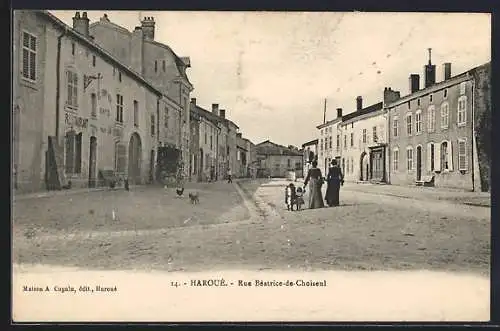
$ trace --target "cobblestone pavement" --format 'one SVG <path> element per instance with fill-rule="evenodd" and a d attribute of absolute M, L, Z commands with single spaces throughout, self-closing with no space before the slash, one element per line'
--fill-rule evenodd
<path fill-rule="evenodd" d="M 236 187 L 225 183 L 205 184 L 188 189 L 200 191 L 200 205 L 191 206 L 185 198 L 177 198 L 173 192 L 157 188 L 137 188 L 130 192 L 102 192 L 45 199 L 17 201 L 14 206 L 14 262 L 20 264 L 42 264 L 81 267 L 88 269 L 158 269 L 172 271 L 185 271 L 241 269 L 264 270 L 273 269 L 316 270 L 440 270 L 471 272 L 485 275 L 489 274 L 490 244 L 490 228 L 489 209 L 448 202 L 411 199 L 352 190 L 347 184 L 341 191 L 341 207 L 289 212 L 284 208 L 283 197 L 284 181 L 241 181 Z M 113 222 L 111 213 L 114 208 L 119 218 Z"/>

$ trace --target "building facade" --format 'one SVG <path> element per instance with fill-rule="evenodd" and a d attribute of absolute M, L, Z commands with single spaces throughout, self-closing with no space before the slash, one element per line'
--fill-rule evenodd
<path fill-rule="evenodd" d="M 293 172 L 301 174 L 303 170 L 303 157 L 302 152 L 297 149 L 292 149 L 272 142 L 268 140 L 256 145 L 256 153 L 258 162 L 257 177 L 287 177 L 289 172 Z"/>
<path fill-rule="evenodd" d="M 472 70 L 456 76 L 451 77 L 451 63 L 445 63 L 443 81 L 435 82 L 435 66 L 430 62 L 425 67 L 424 89 L 420 89 L 419 76 L 413 73 L 410 77 L 410 94 L 388 105 L 389 120 L 390 126 L 389 132 L 390 158 L 390 184 L 409 184 L 430 183 L 435 186 L 479 191 L 481 187 L 481 178 L 476 139 L 477 134 L 474 122 L 480 115 L 475 111 L 489 99 L 489 94 L 481 100 L 474 100 L 476 86 L 481 83 L 476 81 Z M 482 75 L 484 79 L 489 81 L 489 75 Z"/>
<path fill-rule="evenodd" d="M 162 143 L 162 148 L 159 152 L 158 165 L 165 171 L 171 173 L 173 165 L 179 166 L 186 177 L 189 173 L 190 163 L 189 143 L 190 133 L 189 123 L 190 109 L 190 94 L 193 90 L 193 86 L 189 80 L 186 71 L 191 66 L 189 57 L 180 57 L 167 45 L 155 41 L 155 22 L 153 17 L 146 17 L 141 21 L 141 25 L 135 28 L 132 32 L 112 22 L 106 14 L 98 21 L 89 25 L 89 34 L 98 44 L 112 54 L 123 63 L 142 76 L 165 95 L 168 100 L 168 105 L 161 107 L 155 117 L 158 123 L 165 118 L 169 118 L 170 129 L 163 125 L 158 127 L 165 131 L 162 135 L 171 137 L 170 141 Z M 177 143 L 172 146 L 173 134 Z M 171 127 L 178 128 L 172 131 Z"/>
<path fill-rule="evenodd" d="M 317 126 L 318 132 L 318 143 L 317 158 L 318 166 L 324 175 L 326 174 L 330 163 L 334 159 L 340 162 L 341 148 L 341 135 L 340 126 L 342 119 L 342 109 L 338 107 L 336 118 L 327 122 Z"/>
<path fill-rule="evenodd" d="M 154 149 L 157 143 L 156 128 L 151 126 L 151 116 L 156 114 L 164 94 L 122 63 L 99 45 L 88 35 L 89 21 L 85 12 L 75 14 L 73 29 L 46 11 L 15 11 L 13 31 L 13 84 L 14 102 L 13 125 L 13 151 L 14 187 L 19 191 L 37 191 L 43 189 L 58 189 L 71 183 L 71 187 L 91 187 L 101 184 L 103 170 L 111 169 L 129 178 L 131 183 L 145 183 L 149 181 L 153 170 L 149 151 Z"/>

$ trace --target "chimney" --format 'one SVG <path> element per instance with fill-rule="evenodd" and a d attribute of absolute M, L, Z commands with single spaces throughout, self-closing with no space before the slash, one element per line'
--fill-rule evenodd
<path fill-rule="evenodd" d="M 100 21 L 103 22 L 110 22 L 110 21 L 107 14 L 104 14 L 103 17 L 100 18 Z"/>
<path fill-rule="evenodd" d="M 432 65 L 431 60 L 431 48 L 428 48 L 429 55 L 429 59 L 428 64 L 424 66 L 424 72 L 425 76 L 424 78 L 425 84 L 425 88 L 430 87 L 430 86 L 435 84 L 436 79 L 435 74 L 435 65 Z"/>
<path fill-rule="evenodd" d="M 144 37 L 145 39 L 154 40 L 155 30 L 155 22 L 153 17 L 143 17 L 145 18 L 141 21 L 141 25 L 144 35 Z"/>
<path fill-rule="evenodd" d="M 196 105 L 197 99 L 195 98 L 191 98 L 191 104 Z"/>
<path fill-rule="evenodd" d="M 225 119 L 225 109 L 220 109 L 220 113 L 219 116 L 224 119 Z"/>
<path fill-rule="evenodd" d="M 401 92 L 392 90 L 390 87 L 386 87 L 384 90 L 384 96 L 383 98 L 384 102 L 384 106 L 393 102 L 399 99 L 400 97 L 400 93 Z"/>
<path fill-rule="evenodd" d="M 212 113 L 217 116 L 219 115 L 219 104 L 217 104 L 213 103 L 212 106 Z"/>
<path fill-rule="evenodd" d="M 87 37 L 89 36 L 89 20 L 87 16 L 87 12 L 83 12 L 81 17 L 79 12 L 76 12 L 75 16 L 73 18 L 73 29 L 79 33 Z"/>
<path fill-rule="evenodd" d="M 341 118 L 342 116 L 342 108 L 337 108 L 337 118 Z"/>
<path fill-rule="evenodd" d="M 410 94 L 414 93 L 418 91 L 420 87 L 420 78 L 418 74 L 411 74 L 409 78 L 409 88 Z"/>
<path fill-rule="evenodd" d="M 362 103 L 362 96 L 358 96 L 356 99 L 356 110 L 358 111 L 362 109 L 363 108 Z"/>
<path fill-rule="evenodd" d="M 444 63 L 443 68 L 444 76 L 444 80 L 447 80 L 451 78 L 451 63 Z"/>

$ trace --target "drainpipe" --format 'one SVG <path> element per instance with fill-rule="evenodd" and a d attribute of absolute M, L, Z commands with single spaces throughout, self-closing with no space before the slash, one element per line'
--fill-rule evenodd
<path fill-rule="evenodd" d="M 56 69 L 56 115 L 55 132 L 56 140 L 58 141 L 59 136 L 60 108 L 60 83 L 61 51 L 61 43 L 62 39 L 67 33 L 67 29 L 65 28 L 63 32 L 57 39 L 57 46 Z"/>
<path fill-rule="evenodd" d="M 472 190 L 474 193 L 475 189 L 475 173 L 474 156 L 475 148 L 474 150 L 475 136 L 475 105 L 474 101 L 475 85 L 475 76 L 472 80 L 472 91 L 471 96 L 472 94 L 471 101 L 472 128 L 471 133 L 472 131 L 471 150 L 471 164 L 472 172 L 471 170 L 472 176 Z"/>

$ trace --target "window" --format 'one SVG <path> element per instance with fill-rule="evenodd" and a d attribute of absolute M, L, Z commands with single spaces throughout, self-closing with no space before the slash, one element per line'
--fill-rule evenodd
<path fill-rule="evenodd" d="M 82 133 L 78 134 L 72 131 L 66 133 L 65 138 L 65 171 L 67 175 L 77 174 L 81 173 L 81 161 Z"/>
<path fill-rule="evenodd" d="M 158 64 L 156 60 L 155 60 L 154 65 L 154 69 L 156 73 L 158 69 Z"/>
<path fill-rule="evenodd" d="M 421 110 L 418 110 L 415 115 L 415 122 L 416 134 L 420 134 L 422 131 L 422 114 Z"/>
<path fill-rule="evenodd" d="M 134 120 L 134 125 L 135 127 L 139 127 L 139 106 L 138 101 L 134 100 L 133 102 Z"/>
<path fill-rule="evenodd" d="M 22 78 L 28 79 L 32 81 L 36 81 L 36 68 L 37 62 L 36 64 L 37 52 L 37 38 L 33 35 L 23 31 L 22 63 Z"/>
<path fill-rule="evenodd" d="M 119 82 L 122 82 L 122 75 L 120 71 L 118 75 L 119 78 Z"/>
<path fill-rule="evenodd" d="M 346 159 L 342 158 L 342 172 L 345 173 L 345 160 Z"/>
<path fill-rule="evenodd" d="M 420 106 L 421 102 L 420 98 L 418 98 L 417 101 L 417 105 Z"/>
<path fill-rule="evenodd" d="M 466 152 L 467 148 L 466 143 L 466 139 L 459 139 L 458 142 L 458 170 L 461 171 L 467 171 L 467 154 Z"/>
<path fill-rule="evenodd" d="M 74 57 L 75 54 L 75 44 L 73 41 L 71 44 L 72 49 L 71 52 Z"/>
<path fill-rule="evenodd" d="M 444 89 L 443 94 L 444 98 L 447 98 L 447 89 Z"/>
<path fill-rule="evenodd" d="M 165 108 L 164 117 L 164 127 L 167 128 L 169 127 L 169 110 L 166 106 Z"/>
<path fill-rule="evenodd" d="M 327 150 L 328 146 L 328 142 L 326 137 L 325 136 L 324 143 L 324 149 Z"/>
<path fill-rule="evenodd" d="M 347 149 L 347 135 L 344 135 L 344 149 Z"/>
<path fill-rule="evenodd" d="M 412 147 L 408 147 L 407 150 L 407 169 L 408 171 L 412 171 L 413 169 L 413 149 Z"/>
<path fill-rule="evenodd" d="M 151 136 L 154 136 L 155 134 L 155 116 L 153 115 L 151 115 Z"/>
<path fill-rule="evenodd" d="M 204 143 L 207 144 L 207 129 L 205 124 L 204 140 Z"/>
<path fill-rule="evenodd" d="M 213 137 L 214 136 L 210 135 L 210 149 L 213 150 Z"/>
<path fill-rule="evenodd" d="M 449 124 L 449 106 L 447 102 L 446 102 L 441 105 L 441 128 L 443 129 L 447 129 Z"/>
<path fill-rule="evenodd" d="M 412 134 L 412 114 L 410 113 L 406 115 L 407 134 L 409 136 L 413 135 Z"/>
<path fill-rule="evenodd" d="M 466 82 L 462 82 L 460 85 L 460 95 L 465 95 L 466 89 Z"/>
<path fill-rule="evenodd" d="M 350 133 L 350 146 L 353 147 L 354 145 L 354 133 Z"/>
<path fill-rule="evenodd" d="M 432 105 L 428 107 L 428 132 L 434 132 L 435 130 L 435 121 L 436 123 L 435 114 L 435 106 Z"/>
<path fill-rule="evenodd" d="M 441 167 L 443 170 L 447 170 L 448 168 L 448 149 L 447 142 L 443 142 L 441 145 Z"/>
<path fill-rule="evenodd" d="M 329 138 L 329 148 L 332 149 L 332 144 L 333 140 L 332 142 L 333 138 L 331 135 Z"/>
<path fill-rule="evenodd" d="M 375 126 L 374 125 L 372 129 L 373 133 L 373 141 L 375 144 L 378 140 L 377 131 L 377 127 Z"/>
<path fill-rule="evenodd" d="M 428 171 L 432 171 L 436 170 L 435 164 L 436 164 L 435 158 L 436 160 L 435 144 L 431 142 L 429 142 L 427 148 L 427 167 Z"/>
<path fill-rule="evenodd" d="M 96 57 L 94 54 L 92 58 L 92 64 L 94 68 L 96 65 Z"/>
<path fill-rule="evenodd" d="M 97 100 L 96 95 L 97 94 L 93 93 L 91 95 L 91 115 L 92 117 L 96 117 L 97 115 Z"/>
<path fill-rule="evenodd" d="M 346 160 L 346 173 L 349 173 L 350 171 L 350 163 L 349 165 L 350 160 L 348 157 Z"/>
<path fill-rule="evenodd" d="M 162 62 L 162 69 L 164 73 L 166 70 L 166 64 L 164 59 Z"/>
<path fill-rule="evenodd" d="M 116 122 L 121 123 L 123 123 L 123 96 L 119 94 L 117 94 L 116 97 L 116 119 L 115 117 Z"/>
<path fill-rule="evenodd" d="M 396 137 L 398 136 L 399 132 L 399 121 L 398 117 L 395 117 L 393 120 L 393 136 Z"/>
<path fill-rule="evenodd" d="M 393 171 L 398 171 L 399 167 L 399 151 L 398 149 L 394 149 L 393 152 Z"/>
<path fill-rule="evenodd" d="M 354 128 L 354 122 L 351 123 L 351 128 Z"/>
<path fill-rule="evenodd" d="M 67 94 L 67 98 L 66 105 L 72 108 L 78 108 L 78 78 L 77 73 L 69 69 L 66 72 Z"/>
<path fill-rule="evenodd" d="M 324 129 L 320 130 L 320 134 L 323 135 L 323 130 Z"/>
<path fill-rule="evenodd" d="M 457 124 L 460 125 L 465 125 L 466 123 L 466 114 L 467 102 L 467 98 L 465 95 L 461 95 L 458 100 L 457 119 Z"/>
<path fill-rule="evenodd" d="M 365 143 L 366 143 L 367 137 L 367 130 L 365 129 L 363 129 L 362 138 L 362 142 Z"/>
<path fill-rule="evenodd" d="M 113 67 L 113 77 L 115 77 L 116 73 L 116 69 L 117 68 Z"/>

